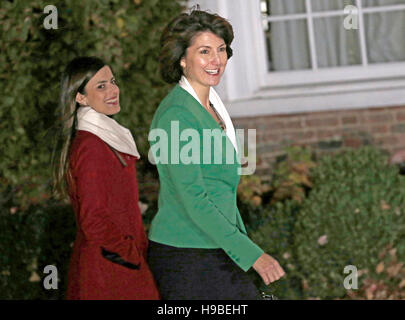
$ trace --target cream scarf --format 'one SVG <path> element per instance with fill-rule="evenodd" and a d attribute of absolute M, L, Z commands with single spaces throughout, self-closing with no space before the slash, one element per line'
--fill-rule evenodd
<path fill-rule="evenodd" d="M 87 105 L 86 107 L 80 107 L 77 112 L 77 122 L 76 129 L 91 132 L 115 149 L 121 152 L 140 158 L 140 155 L 138 151 L 133 137 L 129 129 L 122 126 L 113 119 L 103 114 L 96 111 Z"/>
<path fill-rule="evenodd" d="M 226 133 L 229 139 L 232 143 L 237 153 L 238 152 L 235 131 L 233 124 L 229 115 L 221 99 L 212 86 L 209 93 L 209 98 L 210 102 L 214 105 L 214 107 L 222 118 L 225 123 L 226 129 Z M 179 82 L 179 86 L 181 87 L 194 97 L 200 104 L 202 108 L 203 106 L 197 95 L 195 91 L 188 81 L 185 76 L 182 76 Z"/>

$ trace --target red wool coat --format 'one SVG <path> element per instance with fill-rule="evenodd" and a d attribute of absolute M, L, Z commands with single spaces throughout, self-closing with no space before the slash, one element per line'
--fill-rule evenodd
<path fill-rule="evenodd" d="M 72 144 L 69 158 L 73 181 L 69 189 L 70 198 L 75 212 L 77 224 L 77 233 L 69 268 L 67 299 L 159 299 L 159 294 L 154 280 L 146 261 L 146 257 L 148 242 L 144 229 L 138 202 L 138 188 L 136 176 L 136 158 L 123 153 L 118 153 L 128 166 L 122 164 L 117 156 L 104 141 L 92 133 L 79 130 Z"/>

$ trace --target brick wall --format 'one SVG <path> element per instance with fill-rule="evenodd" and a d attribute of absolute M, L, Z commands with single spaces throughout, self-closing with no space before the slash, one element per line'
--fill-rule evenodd
<path fill-rule="evenodd" d="M 315 153 L 320 154 L 327 152 L 335 152 L 347 148 L 354 148 L 366 145 L 372 145 L 377 146 L 392 153 L 405 148 L 405 106 L 391 107 L 319 112 L 283 115 L 264 116 L 249 118 L 233 118 L 235 128 L 256 129 L 257 139 L 257 167 L 256 174 L 268 176 L 272 165 L 285 154 L 285 147 L 293 145 L 303 145 L 311 147 Z"/>

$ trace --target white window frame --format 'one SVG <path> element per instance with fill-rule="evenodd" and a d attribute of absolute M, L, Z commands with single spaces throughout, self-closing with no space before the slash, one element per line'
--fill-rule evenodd
<path fill-rule="evenodd" d="M 374 64 L 368 64 L 365 48 L 365 40 L 362 15 L 359 15 L 359 30 L 362 65 L 330 68 L 316 68 L 309 70 L 274 72 L 268 71 L 268 63 L 260 4 L 260 0 L 189 0 L 189 5 L 200 4 L 202 9 L 217 13 L 229 20 L 234 27 L 235 39 L 233 44 L 234 56 L 229 60 L 227 68 L 218 90 L 221 96 L 227 103 L 231 116 L 244 117 L 275 114 L 359 108 L 368 108 L 386 106 L 405 105 L 405 62 L 398 62 Z M 382 11 L 380 7 L 361 8 L 360 0 L 356 0 L 359 12 L 379 12 L 403 9 L 405 5 L 386 6 Z M 342 11 L 325 11 L 313 13 L 309 12 L 295 15 L 293 17 L 305 17 L 346 15 Z M 312 42 L 311 62 L 316 61 L 316 52 Z M 310 0 L 306 0 L 306 4 L 310 6 Z M 271 20 L 281 19 L 273 16 Z M 312 28 L 311 23 L 308 23 L 308 28 Z"/>
<path fill-rule="evenodd" d="M 266 20 L 270 22 L 279 21 L 306 20 L 309 38 L 309 46 L 312 69 L 282 72 L 262 72 L 262 86 L 296 85 L 302 84 L 302 76 L 305 76 L 305 83 L 321 83 L 335 81 L 366 80 L 375 77 L 375 71 L 381 74 L 382 69 L 385 77 L 397 77 L 401 75 L 401 70 L 397 67 L 405 64 L 402 62 L 398 62 L 374 64 L 369 64 L 367 55 L 367 51 L 363 18 L 363 14 L 382 12 L 389 12 L 401 10 L 405 11 L 405 5 L 397 5 L 374 7 L 368 7 L 362 8 L 362 0 L 356 0 L 356 6 L 358 10 L 359 20 L 359 26 L 358 30 L 359 36 L 359 44 L 361 55 L 361 65 L 350 66 L 331 68 L 318 68 L 318 61 L 316 52 L 313 19 L 327 17 L 344 17 L 348 15 L 341 10 L 312 12 L 311 0 L 305 0 L 305 4 L 308 11 L 305 13 L 271 16 Z M 268 67 L 268 60 L 266 59 L 263 63 Z"/>

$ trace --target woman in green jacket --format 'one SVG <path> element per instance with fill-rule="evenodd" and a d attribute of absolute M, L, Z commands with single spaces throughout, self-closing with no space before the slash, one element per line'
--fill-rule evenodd
<path fill-rule="evenodd" d="M 167 83 L 178 83 L 159 105 L 152 122 L 149 139 L 151 145 L 150 158 L 156 163 L 160 178 L 159 209 L 152 222 L 149 237 L 150 241 L 148 259 L 163 299 L 260 299 L 260 294 L 245 272 L 252 267 L 258 272 L 266 284 L 276 281 L 284 275 L 284 271 L 275 259 L 270 256 L 249 239 L 236 204 L 236 192 L 240 177 L 240 148 L 232 122 L 221 100 L 212 87 L 218 85 L 232 51 L 230 45 L 233 39 L 232 26 L 222 17 L 195 9 L 189 14 L 183 13 L 168 24 L 161 37 L 161 74 Z"/>

